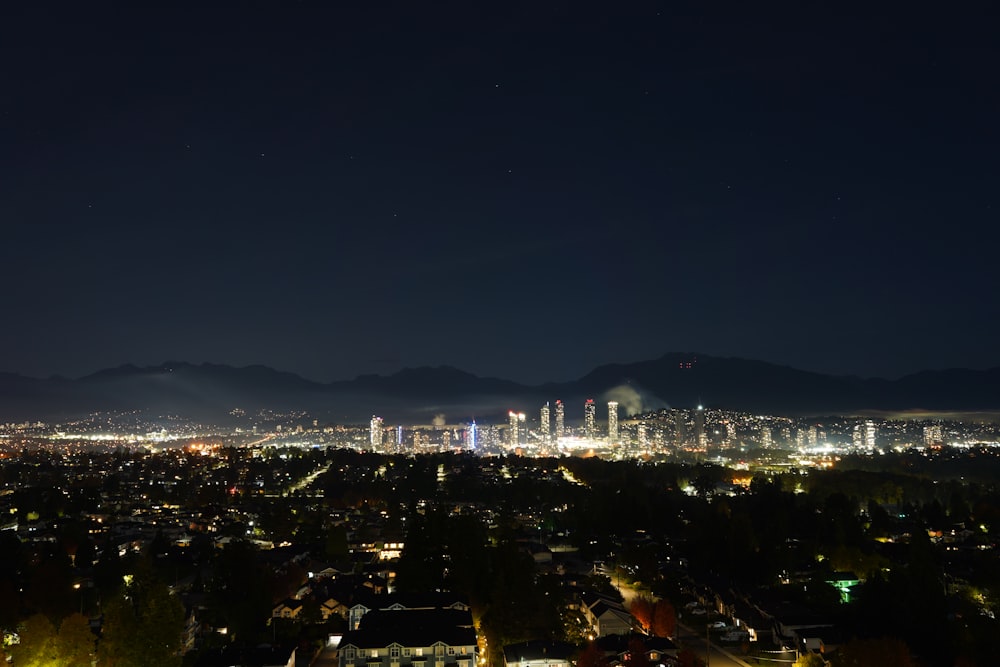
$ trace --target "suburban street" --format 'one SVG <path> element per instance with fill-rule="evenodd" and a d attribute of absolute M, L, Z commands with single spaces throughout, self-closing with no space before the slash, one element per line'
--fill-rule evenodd
<path fill-rule="evenodd" d="M 695 654 L 704 660 L 706 639 L 703 633 L 697 633 L 687 626 L 678 623 L 677 643 L 692 650 Z M 748 663 L 712 643 L 709 667 L 751 667 Z"/>
<path fill-rule="evenodd" d="M 678 622 L 676 639 L 678 644 L 691 649 L 701 658 L 705 658 L 706 637 L 703 633 L 697 632 Z M 726 650 L 712 644 L 709 667 L 751 667 L 748 663 Z M 604 568 L 601 573 L 607 574 L 622 596 L 626 607 L 640 592 L 614 575 L 613 571 Z M 655 599 L 651 594 L 642 592 L 649 597 Z"/>
<path fill-rule="evenodd" d="M 321 652 L 316 656 L 315 660 L 311 663 L 311 667 L 336 667 L 338 663 L 337 658 L 337 653 L 335 648 L 331 646 L 325 646 Z"/>

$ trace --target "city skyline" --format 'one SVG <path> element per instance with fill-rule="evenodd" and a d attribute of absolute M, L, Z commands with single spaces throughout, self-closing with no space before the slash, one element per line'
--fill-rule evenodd
<path fill-rule="evenodd" d="M 926 369 L 1000 366 L 993 334 L 1000 324 L 994 296 L 998 166 L 995 17 L 987 10 L 870 12 L 861 19 L 838 7 L 603 3 L 416 6 L 391 2 L 379 6 L 253 5 L 234 12 L 221 3 L 169 8 L 14 5 L 1 10 L 0 53 L 11 63 L 2 113 L 5 152 L 0 162 L 0 206 L 8 255 L 0 268 L 7 325 L 0 333 L 0 372 L 76 377 L 125 363 L 149 365 L 169 360 L 272 366 L 321 382 L 445 364 L 483 376 L 533 383 L 566 381 L 595 366 L 684 350 L 767 361 L 823 373 L 892 378 Z"/>

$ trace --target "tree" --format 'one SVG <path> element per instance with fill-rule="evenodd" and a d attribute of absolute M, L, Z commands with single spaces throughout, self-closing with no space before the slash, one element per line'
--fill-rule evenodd
<path fill-rule="evenodd" d="M 627 661 L 631 667 L 638 667 L 648 664 L 648 659 L 646 654 L 647 648 L 645 644 L 639 636 L 633 636 L 628 642 L 628 651 L 625 657 L 625 661 Z"/>
<path fill-rule="evenodd" d="M 316 625 L 322 623 L 324 619 L 322 613 L 321 604 L 315 596 L 311 595 L 304 599 L 301 611 L 299 617 L 300 622 L 303 626 Z"/>
<path fill-rule="evenodd" d="M 57 647 L 60 667 L 91 667 L 95 656 L 95 648 L 96 638 L 90 627 L 89 620 L 86 616 L 78 613 L 73 613 L 62 621 L 59 627 L 57 637 Z"/>
<path fill-rule="evenodd" d="M 902 640 L 891 638 L 881 638 L 879 639 L 855 639 L 840 647 L 832 656 L 832 664 L 836 667 L 867 667 L 871 665 L 877 665 L 881 667 L 914 667 L 914 662 L 907 646 Z"/>
<path fill-rule="evenodd" d="M 676 612 L 672 604 L 667 599 L 660 599 L 655 604 L 653 608 L 652 631 L 655 636 L 668 638 L 676 635 L 677 620 L 676 616 Z"/>
<path fill-rule="evenodd" d="M 704 661 L 689 649 L 680 649 L 677 658 L 681 667 L 701 667 L 704 665 Z"/>
<path fill-rule="evenodd" d="M 218 556 L 214 579 L 211 585 L 211 598 L 213 605 L 228 625 L 229 636 L 252 642 L 264 634 L 266 620 L 270 617 L 272 606 L 273 575 L 259 562 L 257 549 L 252 543 L 241 540 L 234 540 L 227 545 Z"/>
<path fill-rule="evenodd" d="M 326 538 L 324 548 L 325 555 L 335 563 L 341 565 L 349 562 L 349 551 L 346 526 L 342 524 L 333 526 L 327 530 Z"/>
<path fill-rule="evenodd" d="M 18 627 L 19 643 L 12 646 L 10 652 L 13 663 L 19 667 L 47 667 L 51 665 L 61 664 L 59 658 L 56 639 L 56 629 L 46 615 L 39 613 L 30 617 Z"/>
<path fill-rule="evenodd" d="M 29 569 L 28 579 L 24 594 L 25 604 L 31 611 L 47 614 L 51 620 L 59 620 L 73 611 L 75 599 L 72 586 L 73 575 L 68 557 L 61 550 L 40 554 L 39 562 Z"/>
<path fill-rule="evenodd" d="M 793 667 L 827 667 L 828 663 L 820 655 L 813 653 L 803 653 L 795 662 Z"/>
<path fill-rule="evenodd" d="M 605 655 L 602 649 L 594 642 L 590 642 L 577 657 L 576 667 L 603 667 L 605 660 Z"/>
<path fill-rule="evenodd" d="M 121 593 L 105 604 L 102 636 L 98 646 L 99 663 L 104 667 L 141 667 L 154 664 L 166 667 L 181 665 L 179 652 L 184 621 L 184 609 L 179 600 L 170 593 L 166 585 L 155 577 L 149 564 L 142 560 L 134 577 Z"/>
<path fill-rule="evenodd" d="M 643 629 L 648 630 L 653 626 L 654 612 L 654 606 L 649 598 L 640 595 L 634 598 L 629 607 L 629 611 Z"/>

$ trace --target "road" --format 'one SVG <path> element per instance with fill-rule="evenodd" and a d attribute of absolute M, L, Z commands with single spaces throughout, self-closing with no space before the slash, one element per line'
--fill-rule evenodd
<path fill-rule="evenodd" d="M 706 639 L 703 633 L 697 633 L 688 627 L 678 623 L 678 633 L 676 638 L 679 644 L 689 649 L 704 660 Z M 712 648 L 708 667 L 751 667 L 748 663 L 724 649 L 714 644 L 710 644 Z"/>
<path fill-rule="evenodd" d="M 705 650 L 706 638 L 704 634 L 678 623 L 678 633 L 676 640 L 679 645 L 690 649 L 703 660 L 706 654 Z M 711 648 L 709 667 L 753 667 L 728 651 L 712 643 Z M 656 597 L 647 592 L 641 592 L 614 576 L 615 572 L 605 569 L 601 572 L 607 574 L 621 594 L 627 607 L 635 597 L 641 594 L 646 596 L 655 601 Z"/>
<path fill-rule="evenodd" d="M 316 656 L 315 660 L 311 663 L 310 667 L 337 667 L 338 663 L 337 656 L 337 652 L 335 648 L 330 646 L 325 646 L 321 652 Z"/>

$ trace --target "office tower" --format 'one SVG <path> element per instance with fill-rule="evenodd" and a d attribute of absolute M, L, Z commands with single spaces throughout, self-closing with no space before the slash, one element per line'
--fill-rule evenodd
<path fill-rule="evenodd" d="M 526 422 L 526 417 L 525 413 L 517 413 L 518 425 L 518 438 L 517 442 L 519 445 L 523 445 L 527 444 L 528 429 Z"/>
<path fill-rule="evenodd" d="M 705 413 L 703 405 L 698 405 L 695 412 L 695 435 L 696 445 L 700 448 L 707 448 L 707 436 L 705 432 Z"/>
<path fill-rule="evenodd" d="M 549 403 L 547 402 L 541 407 L 540 414 L 540 433 L 544 442 L 548 442 L 550 439 L 551 430 L 550 432 L 550 410 Z"/>
<path fill-rule="evenodd" d="M 809 427 L 808 432 L 808 441 L 809 447 L 814 448 L 818 446 L 819 440 L 818 433 L 818 429 L 815 425 Z"/>
<path fill-rule="evenodd" d="M 477 426 L 474 420 L 467 428 L 466 437 L 466 447 L 472 450 L 476 450 L 477 446 Z"/>
<path fill-rule="evenodd" d="M 370 424 L 370 443 L 374 451 L 380 451 L 383 440 L 383 420 L 381 417 L 373 415 Z"/>
<path fill-rule="evenodd" d="M 608 404 L 608 437 L 610 442 L 617 442 L 619 436 L 618 415 L 618 403 L 614 401 L 610 401 Z"/>
<path fill-rule="evenodd" d="M 557 439 L 564 437 L 565 431 L 565 422 L 564 405 L 561 400 L 556 400 L 555 435 Z"/>
<path fill-rule="evenodd" d="M 516 447 L 519 441 L 518 438 L 518 414 L 513 411 L 509 411 L 508 418 L 508 444 L 511 448 Z"/>
<path fill-rule="evenodd" d="M 762 426 L 760 430 L 760 441 L 761 447 L 765 448 L 769 448 L 773 447 L 772 431 L 770 427 Z"/>
<path fill-rule="evenodd" d="M 584 425 L 585 437 L 589 439 L 595 438 L 596 434 L 596 405 L 593 399 L 587 399 L 585 403 L 585 414 Z"/>

